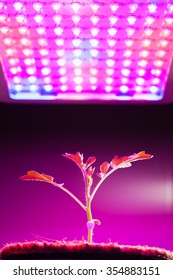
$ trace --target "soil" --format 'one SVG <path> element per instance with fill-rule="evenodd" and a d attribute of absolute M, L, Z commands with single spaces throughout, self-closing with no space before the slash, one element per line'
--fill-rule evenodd
<path fill-rule="evenodd" d="M 73 260 L 77 259 L 86 260 L 102 260 L 106 259 L 115 260 L 160 260 L 173 260 L 173 252 L 163 249 L 154 247 L 142 246 L 134 246 L 120 245 L 116 243 L 97 243 L 89 244 L 83 241 L 72 241 L 74 242 L 66 241 L 55 241 L 51 242 L 43 241 L 32 241 L 34 242 L 29 242 L 11 243 L 4 246 L 0 251 L 0 258 L 6 260 L 51 260 L 55 259 L 68 260 Z"/>

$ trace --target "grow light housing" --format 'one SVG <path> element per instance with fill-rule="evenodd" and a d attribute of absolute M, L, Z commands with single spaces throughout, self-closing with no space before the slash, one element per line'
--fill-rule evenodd
<path fill-rule="evenodd" d="M 173 50 L 173 0 L 118 0 L 94 1 L 82 0 L 76 1 L 68 0 L 64 1 L 40 0 L 33 1 L 29 0 L 6 0 L 0 2 L 0 53 L 4 75 L 8 90 L 1 94 L 0 99 L 4 101 L 24 100 L 67 101 L 87 100 L 146 101 L 158 101 L 164 99 L 164 93 L 170 67 Z"/>

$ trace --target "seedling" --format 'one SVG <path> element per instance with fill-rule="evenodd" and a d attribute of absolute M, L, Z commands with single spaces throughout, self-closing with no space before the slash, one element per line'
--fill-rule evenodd
<path fill-rule="evenodd" d="M 92 166 L 96 159 L 94 156 L 89 157 L 85 163 L 83 161 L 83 155 L 79 151 L 75 154 L 71 154 L 67 153 L 63 154 L 63 156 L 73 161 L 77 164 L 81 171 L 84 179 L 85 187 L 85 192 L 86 206 L 72 193 L 64 187 L 64 184 L 59 184 L 55 182 L 53 177 L 45 174 L 41 174 L 35 171 L 28 171 L 26 175 L 20 177 L 20 179 L 26 180 L 30 180 L 41 181 L 49 183 L 59 188 L 65 192 L 69 195 L 83 208 L 87 215 L 88 243 L 92 243 L 93 232 L 95 224 L 100 225 L 100 221 L 96 219 L 93 219 L 92 214 L 91 204 L 94 197 L 96 193 L 101 185 L 105 180 L 109 176 L 115 171 L 120 168 L 130 167 L 134 161 L 142 160 L 146 159 L 150 159 L 154 156 L 147 154 L 143 150 L 142 152 L 131 154 L 133 155 L 121 157 L 115 156 L 110 163 L 106 161 L 100 165 L 100 172 L 96 174 L 100 179 L 99 181 L 93 189 L 93 191 L 91 188 L 93 184 L 93 175 L 96 168 Z"/>

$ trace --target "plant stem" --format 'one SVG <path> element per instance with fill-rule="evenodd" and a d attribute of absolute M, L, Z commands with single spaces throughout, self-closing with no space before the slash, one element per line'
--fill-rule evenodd
<path fill-rule="evenodd" d="M 89 182 L 85 173 L 83 173 L 85 182 L 85 190 L 86 204 L 87 220 L 88 239 L 88 243 L 90 244 L 92 243 L 93 229 L 94 228 L 93 224 L 91 208 L 91 204 L 90 191 L 91 186 Z"/>
<path fill-rule="evenodd" d="M 88 243 L 90 243 L 91 245 L 92 241 L 93 231 L 95 223 L 93 221 L 92 216 L 91 207 L 91 203 L 94 197 L 94 196 L 102 183 L 104 182 L 104 180 L 116 170 L 119 168 L 114 168 L 112 169 L 102 178 L 101 179 L 96 186 L 93 191 L 91 195 L 90 194 L 90 189 L 87 185 L 86 191 L 87 189 L 86 196 L 87 205 L 86 207 L 88 222 L 93 222 L 93 227 L 91 225 L 91 229 L 88 228 Z"/>
<path fill-rule="evenodd" d="M 86 208 L 87 214 L 88 222 L 92 222 L 92 218 L 91 205 L 91 201 L 89 197 L 87 197 L 87 210 Z M 89 229 L 88 227 L 88 243 L 91 244 L 92 243 L 93 229 Z"/>
<path fill-rule="evenodd" d="M 94 197 L 95 193 L 96 193 L 100 186 L 108 176 L 112 174 L 114 171 L 118 169 L 119 168 L 114 168 L 110 170 L 98 183 L 94 189 L 91 195 L 90 200 L 91 202 Z"/>
<path fill-rule="evenodd" d="M 67 189 L 64 187 L 54 182 L 49 182 L 56 187 L 60 188 L 62 190 L 72 197 L 86 212 L 87 210 L 87 209 L 85 205 L 74 195 Z"/>

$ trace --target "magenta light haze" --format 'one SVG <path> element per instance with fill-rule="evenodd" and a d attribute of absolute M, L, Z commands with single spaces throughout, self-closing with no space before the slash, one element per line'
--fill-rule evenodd
<path fill-rule="evenodd" d="M 172 58 L 173 32 L 173 0 L 148 0 L 90 1 L 86 0 L 74 1 L 70 0 L 60 1 L 7 0 L 0 2 L 0 53 L 3 68 L 9 91 L 9 98 L 17 100 L 142 100 L 154 101 L 161 100 L 164 96 L 164 91 Z"/>

